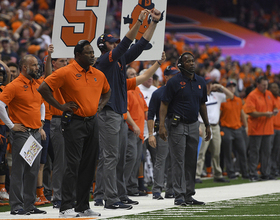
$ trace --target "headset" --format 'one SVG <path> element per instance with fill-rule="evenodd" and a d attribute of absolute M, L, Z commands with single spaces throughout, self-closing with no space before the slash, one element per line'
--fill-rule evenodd
<path fill-rule="evenodd" d="M 99 39 L 98 42 L 98 48 L 102 51 L 100 52 L 107 51 L 107 47 L 105 43 L 105 34 L 102 34 Z"/>
<path fill-rule="evenodd" d="M 184 70 L 186 72 L 191 75 L 195 74 L 189 71 L 183 67 L 183 65 L 182 61 L 183 63 L 182 58 L 186 55 L 191 55 L 194 59 L 194 55 L 190 52 L 186 52 L 184 53 L 179 57 L 177 66 L 180 70 L 180 71 Z"/>
<path fill-rule="evenodd" d="M 4 67 L 2 65 L 0 68 L 0 72 L 2 72 L 3 76 L 3 80 L 4 81 L 0 82 L 0 86 L 1 85 L 6 82 L 7 78 L 7 73 Z"/>
<path fill-rule="evenodd" d="M 269 79 L 265 76 L 260 76 L 256 79 L 256 83 L 259 83 L 257 84 L 261 83 L 262 80 L 267 80 Z"/>

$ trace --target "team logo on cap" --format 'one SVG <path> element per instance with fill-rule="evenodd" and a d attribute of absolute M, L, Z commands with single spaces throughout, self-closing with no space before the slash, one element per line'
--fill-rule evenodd
<path fill-rule="evenodd" d="M 201 85 L 198 85 L 198 88 L 201 89 Z"/>

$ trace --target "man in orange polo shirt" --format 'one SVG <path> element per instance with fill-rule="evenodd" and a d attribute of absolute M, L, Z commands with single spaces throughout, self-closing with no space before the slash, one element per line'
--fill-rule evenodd
<path fill-rule="evenodd" d="M 277 115 L 273 117 L 274 125 L 274 129 L 273 144 L 271 152 L 270 169 L 271 167 L 270 174 L 270 178 L 274 179 L 275 178 L 279 176 L 280 156 L 280 114 L 277 114 Z M 272 83 L 269 85 L 269 89 L 273 95 L 273 98 L 275 102 L 275 104 L 278 110 L 280 109 L 280 104 L 279 89 L 279 85 L 276 83 Z"/>
<path fill-rule="evenodd" d="M 259 76 L 256 81 L 258 87 L 249 94 L 243 107 L 244 112 L 249 115 L 248 122 L 248 134 L 249 138 L 248 157 L 248 163 L 250 179 L 252 181 L 258 181 L 259 177 L 257 172 L 257 168 L 260 157 L 261 169 L 261 179 L 265 180 L 269 179 L 270 174 L 270 170 L 269 163 L 271 156 L 271 145 L 272 137 L 274 133 L 273 120 L 272 116 L 277 114 L 278 112 L 277 108 L 275 108 L 275 104 L 272 93 L 267 90 L 268 86 L 268 79 L 264 76 Z"/>
<path fill-rule="evenodd" d="M 127 91 L 127 108 L 132 120 L 132 125 L 128 123 L 128 134 L 127 145 L 126 158 L 124 170 L 124 175 L 128 194 L 136 193 L 131 191 L 135 190 L 138 194 L 138 173 L 141 161 L 143 151 L 144 129 L 144 122 L 146 118 L 146 113 L 148 109 L 146 102 L 142 93 L 138 87 L 136 87 L 135 90 L 131 90 Z M 132 68 L 127 68 L 127 77 L 132 78 L 136 77 L 136 71 Z M 138 130 L 138 128 L 140 129 L 140 135 Z"/>
<path fill-rule="evenodd" d="M 63 175 L 65 171 L 66 167 L 65 148 L 64 140 L 62 132 L 61 121 L 62 116 L 63 112 L 54 107 L 50 105 L 50 112 L 52 116 L 50 123 L 50 138 L 53 150 L 53 155 L 54 157 L 52 163 L 52 179 L 51 177 L 52 185 L 51 183 L 52 189 L 49 189 L 53 194 L 52 198 L 53 208 L 60 208 L 61 204 L 61 190 Z M 45 66 L 46 70 L 46 74 L 47 76 L 51 74 L 53 69 L 55 71 L 60 68 L 65 66 L 69 63 L 66 58 L 52 58 L 51 55 L 54 50 L 50 50 L 48 55 Z M 60 89 L 58 89 L 52 93 L 54 97 L 59 103 L 64 104 L 65 102 L 61 94 Z"/>
<path fill-rule="evenodd" d="M 49 104 L 64 112 L 62 120 L 66 159 L 67 163 L 67 167 L 63 177 L 62 186 L 62 200 L 59 217 L 98 216 L 102 215 L 91 210 L 89 204 L 89 197 L 90 189 L 94 176 L 94 169 L 96 165 L 99 147 L 99 134 L 96 113 L 101 110 L 108 101 L 111 93 L 110 87 L 104 74 L 92 66 L 95 61 L 93 49 L 88 40 L 82 40 L 77 43 L 74 50 L 75 60 L 70 64 L 57 70 L 47 77 L 38 90 Z M 52 92 L 57 90 L 59 88 L 66 103 L 61 105 L 53 96 Z M 75 212 L 72 208 L 75 201 L 73 193 L 76 188 L 76 201 Z"/>
<path fill-rule="evenodd" d="M 242 177 L 247 179 L 249 178 L 247 168 L 247 155 L 245 142 L 243 138 L 242 132 L 242 128 L 241 119 L 247 128 L 247 122 L 245 114 L 242 108 L 242 100 L 238 97 L 234 96 L 232 99 L 228 99 L 223 103 L 221 105 L 221 110 L 220 119 L 221 131 L 225 132 L 222 137 L 222 141 L 221 146 L 226 167 L 227 174 L 229 179 L 235 179 L 236 177 L 234 168 L 233 163 L 232 156 L 233 148 L 237 154 L 239 159 L 241 172 L 242 173 Z M 226 85 L 227 89 L 234 94 L 236 87 L 236 80 L 230 80 Z"/>
<path fill-rule="evenodd" d="M 0 117 L 5 124 L 10 128 L 10 140 L 12 147 L 12 156 L 13 164 L 11 172 L 10 193 L 10 198 L 11 214 L 16 215 L 39 214 L 46 214 L 46 212 L 38 209 L 34 206 L 36 195 L 36 188 L 38 172 L 39 170 L 41 153 L 39 153 L 31 167 L 21 156 L 20 152 L 24 144 L 31 134 L 40 144 L 42 138 L 45 134 L 42 128 L 42 121 L 45 117 L 45 107 L 41 96 L 37 90 L 39 86 L 34 79 L 38 72 L 38 60 L 32 55 L 26 55 L 20 60 L 21 73 L 18 77 L 5 87 L 4 91 L 0 95 Z M 5 109 L 8 104 L 10 119 Z"/>

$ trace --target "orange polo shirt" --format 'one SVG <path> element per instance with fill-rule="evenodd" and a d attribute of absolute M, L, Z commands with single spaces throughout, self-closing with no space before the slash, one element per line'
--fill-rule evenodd
<path fill-rule="evenodd" d="M 49 76 L 44 80 L 52 90 L 55 91 L 60 88 L 62 96 L 66 103 L 72 101 L 76 103 L 80 107 L 77 109 L 73 109 L 74 113 L 79 116 L 85 117 L 94 116 L 97 112 L 98 106 L 101 94 L 107 93 L 110 88 L 109 84 L 105 76 L 102 72 L 91 66 L 89 68 L 87 72 L 74 60 L 72 63 L 55 71 Z"/>
<path fill-rule="evenodd" d="M 136 77 L 132 78 L 126 80 L 127 82 L 127 91 L 130 90 L 134 90 L 136 87 Z M 123 116 L 124 120 L 128 119 L 127 118 L 127 113 L 124 113 Z"/>
<path fill-rule="evenodd" d="M 6 86 L 4 90 L 0 95 L 0 100 L 4 102 L 8 106 L 9 110 L 9 115 L 12 122 L 22 124 L 27 127 L 34 129 L 39 129 L 41 126 L 41 115 L 40 111 L 41 105 L 43 101 L 41 94 L 37 90 L 39 86 L 34 80 L 31 81 L 24 76 L 20 73 L 18 77 Z"/>
<path fill-rule="evenodd" d="M 248 114 L 249 113 L 251 113 L 255 111 L 260 112 L 265 112 L 269 111 L 272 112 L 275 106 L 272 93 L 270 91 L 266 90 L 265 94 L 261 93 L 257 88 L 250 93 L 246 99 L 246 103 L 243 107 L 244 112 Z M 270 135 L 274 134 L 273 119 L 273 117 L 269 118 L 264 116 L 260 117 L 253 117 L 249 115 L 248 120 L 248 135 Z"/>
<path fill-rule="evenodd" d="M 50 107 L 49 103 L 47 103 L 43 98 L 43 100 L 45 107 L 45 120 L 51 120 L 52 116 L 50 111 Z M 35 81 L 40 85 L 41 85 L 41 84 L 44 80 L 45 78 L 46 77 L 42 76 L 40 78 Z"/>
<path fill-rule="evenodd" d="M 136 87 L 135 90 L 129 90 L 127 93 L 128 106 L 127 107 L 130 114 L 132 118 L 139 128 L 141 132 L 139 136 L 142 140 L 144 140 L 144 136 L 143 135 L 144 131 L 145 111 L 148 111 L 148 108 L 146 102 L 142 93 L 139 88 L 140 87 Z M 133 130 L 132 126 L 128 124 L 129 129 L 133 131 Z"/>
<path fill-rule="evenodd" d="M 280 113 L 279 113 L 275 116 L 273 116 L 274 125 L 274 129 L 276 130 L 280 130 Z M 277 99 L 274 95 L 273 97 L 274 101 L 277 109 L 280 111 L 280 98 L 278 95 Z"/>
<path fill-rule="evenodd" d="M 221 108 L 220 122 L 221 126 L 230 128 L 234 129 L 238 129 L 242 126 L 241 119 L 242 101 L 239 97 L 234 96 L 234 98 L 232 99 L 227 99 L 227 101 L 221 104 Z"/>

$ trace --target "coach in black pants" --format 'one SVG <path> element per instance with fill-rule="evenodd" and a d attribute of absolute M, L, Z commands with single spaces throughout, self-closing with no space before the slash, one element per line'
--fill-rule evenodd
<path fill-rule="evenodd" d="M 206 126 L 206 142 L 211 138 L 211 133 L 207 115 L 207 111 L 205 103 L 207 100 L 207 92 L 205 80 L 194 73 L 195 67 L 195 63 L 193 54 L 186 52 L 179 57 L 178 66 L 181 72 L 168 81 L 161 99 L 159 134 L 163 140 L 167 140 L 167 131 L 165 127 L 165 120 L 167 115 L 168 139 L 171 155 L 172 178 L 173 184 L 173 188 L 175 195 L 175 199 L 174 204 L 183 206 L 190 205 L 204 205 L 204 203 L 196 200 L 191 197 L 195 194 L 195 177 L 197 157 L 197 152 L 199 136 L 199 130 L 198 113 L 199 111 Z"/>

